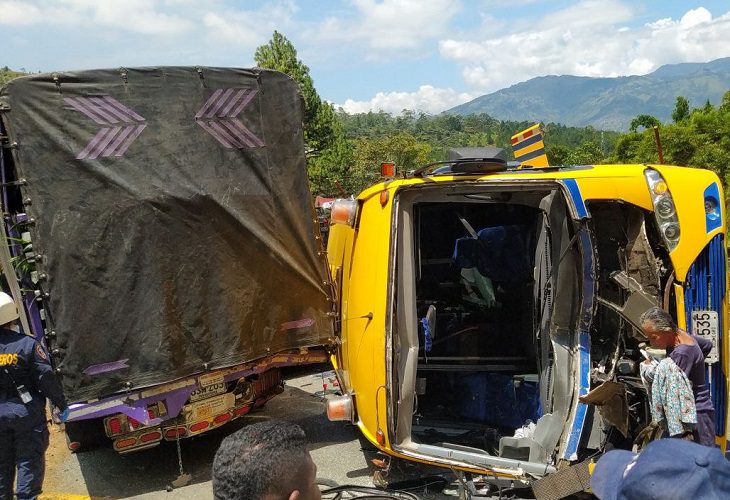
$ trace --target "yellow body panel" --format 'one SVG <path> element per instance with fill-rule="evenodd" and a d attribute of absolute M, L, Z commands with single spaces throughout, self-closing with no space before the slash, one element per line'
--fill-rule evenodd
<path fill-rule="evenodd" d="M 705 246 L 714 236 L 723 232 L 725 224 L 710 233 L 706 233 L 704 199 L 696 193 L 701 193 L 715 181 L 719 184 L 719 180 L 713 172 L 706 170 L 657 165 L 653 166 L 664 177 L 676 205 L 680 226 L 681 234 L 678 246 L 672 251 L 671 256 L 677 280 L 684 281 L 693 262 Z M 724 201 L 721 196 L 721 213 L 725 214 Z"/>
<path fill-rule="evenodd" d="M 385 330 L 389 265 L 392 202 L 381 207 L 378 196 L 360 196 L 358 220 L 365 221 L 356 232 L 344 225 L 333 225 L 327 251 L 332 269 L 342 268 L 343 279 L 341 321 L 342 335 L 340 375 L 347 389 L 353 390 L 357 411 L 357 423 L 366 438 L 377 445 L 375 435 L 378 429 L 387 429 L 386 397 Z"/>

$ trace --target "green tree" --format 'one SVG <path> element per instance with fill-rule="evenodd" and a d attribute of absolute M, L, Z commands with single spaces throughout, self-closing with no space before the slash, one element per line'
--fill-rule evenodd
<path fill-rule="evenodd" d="M 315 194 L 333 196 L 341 194 L 339 190 L 344 189 L 347 194 L 356 194 L 361 184 L 358 179 L 353 173 L 352 167 L 353 161 L 353 148 L 351 142 L 345 137 L 340 128 L 339 122 L 335 122 L 335 137 L 331 144 L 319 154 L 308 159 L 308 171 L 311 191 Z"/>
<path fill-rule="evenodd" d="M 645 114 L 641 114 L 636 117 L 631 121 L 630 126 L 630 132 L 637 132 L 639 127 L 642 127 L 646 129 L 651 129 L 655 126 L 661 125 L 661 123 L 658 119 L 653 116 Z"/>
<path fill-rule="evenodd" d="M 603 153 L 599 145 L 592 141 L 588 141 L 569 152 L 565 161 L 565 164 L 574 165 L 587 165 L 600 164 L 603 160 Z"/>
<path fill-rule="evenodd" d="M 297 59 L 297 52 L 292 43 L 283 35 L 277 31 L 273 32 L 272 38 L 268 43 L 257 48 L 254 57 L 257 64 L 260 68 L 272 69 L 285 73 L 294 79 L 299 85 L 304 101 L 304 139 L 309 153 L 315 153 L 323 150 L 330 146 L 335 139 L 335 114 L 332 105 L 322 101 L 315 89 L 313 81 L 309 73 L 309 69 L 301 60 Z"/>
<path fill-rule="evenodd" d="M 549 165 L 564 165 L 568 164 L 568 158 L 571 151 L 569 147 L 562 145 L 546 145 L 546 152 L 548 159 Z"/>
<path fill-rule="evenodd" d="M 682 96 L 677 96 L 675 104 L 675 108 L 672 114 L 672 118 L 675 123 L 679 123 L 685 120 L 689 117 L 690 113 L 689 102 L 687 98 Z"/>
<path fill-rule="evenodd" d="M 730 90 L 726 92 L 725 92 L 722 99 L 719 109 L 722 112 L 730 112 Z"/>
<path fill-rule="evenodd" d="M 375 139 L 360 139 L 356 141 L 352 168 L 350 172 L 352 180 L 351 185 L 354 193 L 379 180 L 380 164 L 385 161 L 391 161 L 395 162 L 398 175 L 402 175 L 429 162 L 432 149 L 428 143 L 421 142 L 414 136 L 407 132 L 400 132 L 393 135 Z"/>

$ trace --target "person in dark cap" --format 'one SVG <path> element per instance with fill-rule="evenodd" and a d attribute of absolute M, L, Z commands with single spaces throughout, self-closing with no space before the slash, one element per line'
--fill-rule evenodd
<path fill-rule="evenodd" d="M 285 421 L 271 420 L 246 426 L 225 438 L 216 453 L 213 463 L 213 491 L 215 500 L 321 500 L 321 494 L 316 482 L 316 467 L 306 446 L 306 437 L 304 431 L 298 425 Z"/>
<path fill-rule="evenodd" d="M 719 449 L 700 445 L 690 441 L 674 439 L 660 439 L 649 444 L 641 453 L 637 454 L 624 450 L 612 450 L 601 457 L 596 464 L 591 477 L 591 487 L 594 494 L 601 500 L 687 500 L 717 500 L 730 498 L 730 463 L 722 454 Z"/>

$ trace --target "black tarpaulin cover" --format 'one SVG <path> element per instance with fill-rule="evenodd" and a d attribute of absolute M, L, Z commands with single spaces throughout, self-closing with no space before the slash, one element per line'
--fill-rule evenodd
<path fill-rule="evenodd" d="M 35 75 L 10 81 L 0 97 L 12 109 L 3 115 L 11 139 L 19 144 L 13 156 L 18 177 L 28 180 L 22 195 L 32 199 L 26 210 L 36 221 L 31 230 L 34 251 L 43 255 L 38 271 L 48 275 L 42 286 L 47 292 L 48 326 L 57 332 L 51 346 L 69 400 L 82 401 L 124 390 L 163 383 L 210 368 L 228 366 L 291 348 L 325 344 L 331 336 L 326 265 L 320 248 L 307 181 L 302 128 L 302 102 L 296 84 L 284 74 L 263 70 L 208 68 L 156 67 L 135 69 L 96 70 Z"/>

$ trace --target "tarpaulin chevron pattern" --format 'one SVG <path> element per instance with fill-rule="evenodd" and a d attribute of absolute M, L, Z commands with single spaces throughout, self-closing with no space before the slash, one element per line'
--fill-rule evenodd
<path fill-rule="evenodd" d="M 226 148 L 251 148 L 264 146 L 264 142 L 247 128 L 237 117 L 250 103 L 257 93 L 258 89 L 244 88 L 240 89 L 232 88 L 216 90 L 196 114 L 194 121 Z"/>
<path fill-rule="evenodd" d="M 90 141 L 83 150 L 76 155 L 76 159 L 95 159 L 99 157 L 123 156 L 134 140 L 139 136 L 146 126 L 146 120 L 136 112 L 118 101 L 109 95 L 93 97 L 67 97 L 63 99 L 65 103 L 90 118 L 102 127 Z"/>

